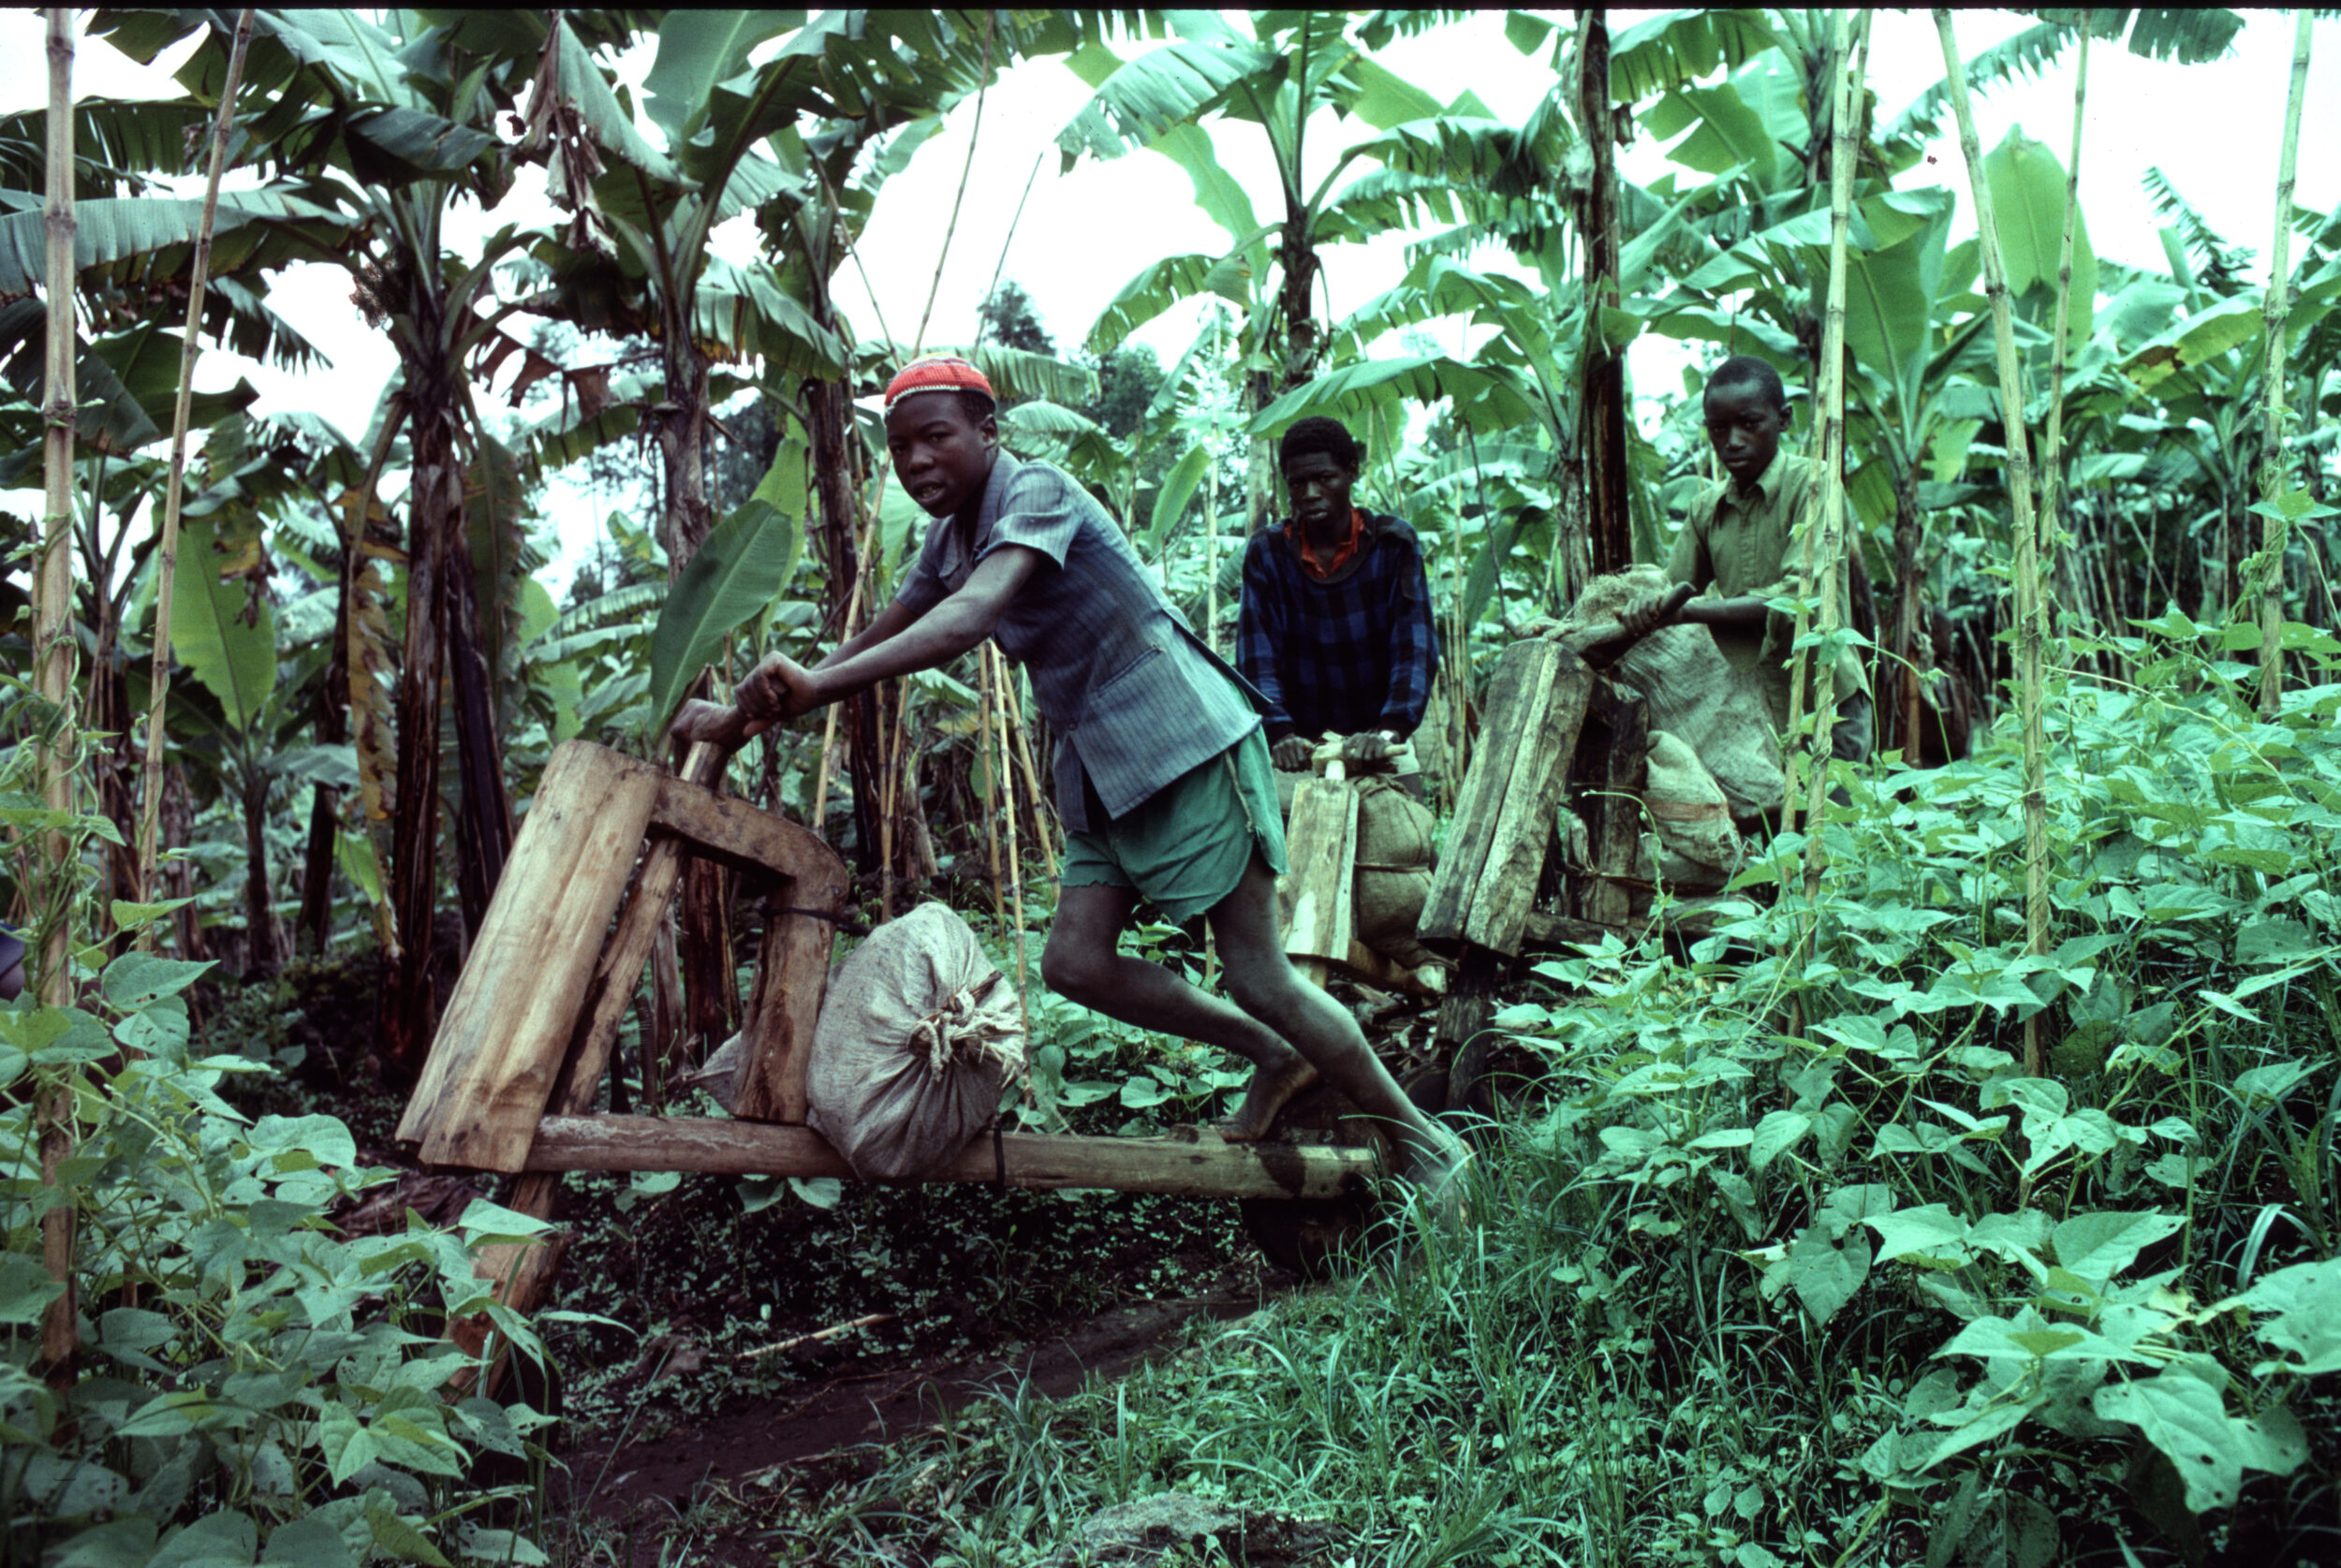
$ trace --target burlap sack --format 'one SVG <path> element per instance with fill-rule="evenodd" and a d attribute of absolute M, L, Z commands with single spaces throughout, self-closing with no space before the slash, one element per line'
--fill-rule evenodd
<path fill-rule="evenodd" d="M 678 1081 L 681 1089 L 705 1089 L 729 1114 L 736 1110 L 738 1072 L 745 1057 L 744 1034 L 734 1033 L 699 1066 L 685 1073 Z"/>
<path fill-rule="evenodd" d="M 958 915 L 940 903 L 929 903 L 880 927 L 847 958 L 832 979 L 818 1020 L 808 1069 L 808 1122 L 836 1149 L 859 1178 L 912 1180 L 937 1172 L 992 1122 L 1005 1085 L 1024 1067 L 1025 1028 L 1015 988 L 985 957 L 974 934 Z"/>
<path fill-rule="evenodd" d="M 1434 844 L 1435 817 L 1429 809 L 1389 776 L 1371 776 L 1354 784 L 1359 799 L 1358 843 L 1353 887 L 1354 928 L 1358 940 L 1380 954 L 1410 968 L 1439 961 L 1416 937 L 1417 923 L 1430 889 L 1436 863 Z"/>
<path fill-rule="evenodd" d="M 1667 731 L 1654 731 L 1650 737 L 1642 804 L 1655 830 L 1642 834 L 1640 875 L 1678 893 L 1704 893 L 1721 890 L 1739 868 L 1745 850 L 1725 794 L 1686 743 Z"/>
<path fill-rule="evenodd" d="M 1743 823 L 1781 809 L 1786 792 L 1781 753 L 1756 681 L 1732 668 L 1704 625 L 1678 624 L 1659 628 L 1631 646 L 1611 667 L 1614 678 L 1641 692 L 1647 701 L 1651 729 L 1664 730 L 1687 743 L 1729 801 L 1730 816 Z M 1562 623 L 1564 631 L 1613 620 L 1645 592 L 1665 590 L 1670 581 L 1660 567 L 1641 565 L 1590 581 Z"/>

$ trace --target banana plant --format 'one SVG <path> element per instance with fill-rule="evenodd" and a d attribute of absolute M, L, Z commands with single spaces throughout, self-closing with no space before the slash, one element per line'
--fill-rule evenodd
<path fill-rule="evenodd" d="M 524 13 L 386 12 L 378 22 L 347 11 L 258 12 L 250 85 L 268 108 L 244 123 L 258 157 L 354 224 L 360 241 L 329 256 L 350 269 L 361 315 L 390 336 L 401 358 L 401 420 L 408 462 L 404 645 L 397 696 L 397 781 L 391 809 L 391 963 L 386 968 L 385 1059 L 400 1071 L 419 1070 L 434 1012 L 421 968 L 436 892 L 441 673 L 453 666 L 464 834 L 489 887 L 499 873 L 512 833 L 492 692 L 481 692 L 479 599 L 469 556 L 465 481 L 479 426 L 472 396 L 472 360 L 495 349 L 513 304 L 496 301 L 493 269 L 520 244 L 519 230 L 507 227 L 466 261 L 447 255 L 441 239 L 448 210 L 460 193 L 492 209 L 511 185 L 511 158 L 495 134 L 495 115 L 512 109 L 549 32 L 543 20 Z M 223 72 L 228 33 L 216 12 L 125 13 L 112 27 L 115 45 L 140 61 L 199 30 L 206 37 L 178 73 L 194 96 Z M 595 13 L 596 41 L 623 37 L 626 14 Z M 502 602 L 491 596 L 485 613 L 501 618 Z"/>
<path fill-rule="evenodd" d="M 1252 411 L 1308 382 L 1318 372 L 1328 330 L 1314 310 L 1321 246 L 1388 231 L 1425 207 L 1452 218 L 1458 183 L 1422 167 L 1471 157 L 1482 167 L 1503 165 L 1515 194 L 1539 184 L 1537 164 L 1472 94 L 1445 105 L 1373 59 L 1401 30 L 1415 31 L 1439 19 L 1425 13 L 1378 14 L 1354 26 L 1344 12 L 1172 13 L 1172 39 L 1126 61 L 1097 41 L 1067 62 L 1095 95 L 1057 138 L 1067 169 L 1084 155 L 1108 160 L 1142 148 L 1170 158 L 1189 176 L 1199 205 L 1228 235 L 1227 252 L 1170 256 L 1145 269 L 1120 291 L 1089 336 L 1092 353 L 1110 351 L 1137 326 L 1185 299 L 1214 292 L 1243 310 Z M 1207 124 L 1257 125 L 1274 156 L 1280 210 L 1267 222 L 1219 161 Z M 1304 154 L 1328 114 L 1375 132 L 1344 147 L 1324 175 L 1312 183 L 1304 173 Z M 1255 447 L 1248 511 L 1254 530 L 1266 522 L 1269 500 L 1266 449 Z M 1384 166 L 1343 183 L 1362 159 Z"/>

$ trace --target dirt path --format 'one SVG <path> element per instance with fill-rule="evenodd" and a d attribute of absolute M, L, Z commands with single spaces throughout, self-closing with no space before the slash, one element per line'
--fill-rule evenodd
<path fill-rule="evenodd" d="M 582 1445 L 560 1456 L 567 1468 L 566 1506 L 616 1518 L 646 1503 L 686 1507 L 703 1483 L 753 1483 L 777 1470 L 826 1457 L 853 1446 L 894 1441 L 991 1391 L 1026 1381 L 1046 1397 L 1060 1398 L 1078 1390 L 1086 1377 L 1116 1378 L 1168 1349 L 1181 1326 L 1200 1315 L 1229 1320 L 1257 1311 L 1267 1298 L 1256 1292 L 1134 1303 L 1112 1309 L 1008 1359 L 905 1358 L 894 1365 L 810 1382 L 794 1399 L 743 1410 L 642 1443 L 626 1443 L 613 1454 L 607 1443 Z"/>

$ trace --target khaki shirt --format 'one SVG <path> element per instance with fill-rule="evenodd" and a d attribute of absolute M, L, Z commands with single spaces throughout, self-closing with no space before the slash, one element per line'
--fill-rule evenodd
<path fill-rule="evenodd" d="M 1818 480 L 1815 463 L 1781 451 L 1759 476 L 1751 494 L 1742 495 L 1730 476 L 1702 491 L 1693 502 L 1687 520 L 1676 539 L 1669 566 L 1669 578 L 1721 597 L 1804 595 L 1804 590 L 1794 535 Z M 1794 638 L 1793 618 L 1774 612 L 1760 633 L 1741 628 L 1711 627 L 1717 646 L 1730 664 L 1757 679 L 1776 728 L 1786 728 L 1789 703 L 1789 660 Z M 1836 701 L 1867 688 L 1860 661 L 1849 648 L 1841 652 L 1834 671 L 1833 696 Z M 1844 556 L 1839 557 L 1836 602 L 1841 625 L 1850 614 L 1849 568 Z M 1817 695 L 1808 685 L 1807 703 Z"/>

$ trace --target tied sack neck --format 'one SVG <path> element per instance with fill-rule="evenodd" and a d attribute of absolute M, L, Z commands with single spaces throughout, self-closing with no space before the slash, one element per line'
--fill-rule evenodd
<path fill-rule="evenodd" d="M 943 1076 L 954 1059 L 978 1067 L 996 1062 L 1004 1077 L 1015 1077 L 1026 1070 L 1025 1033 L 1020 1001 L 1003 973 L 995 969 L 979 980 L 952 993 L 940 1007 L 921 1018 L 910 1035 L 909 1048 L 924 1057 L 931 1073 Z"/>

